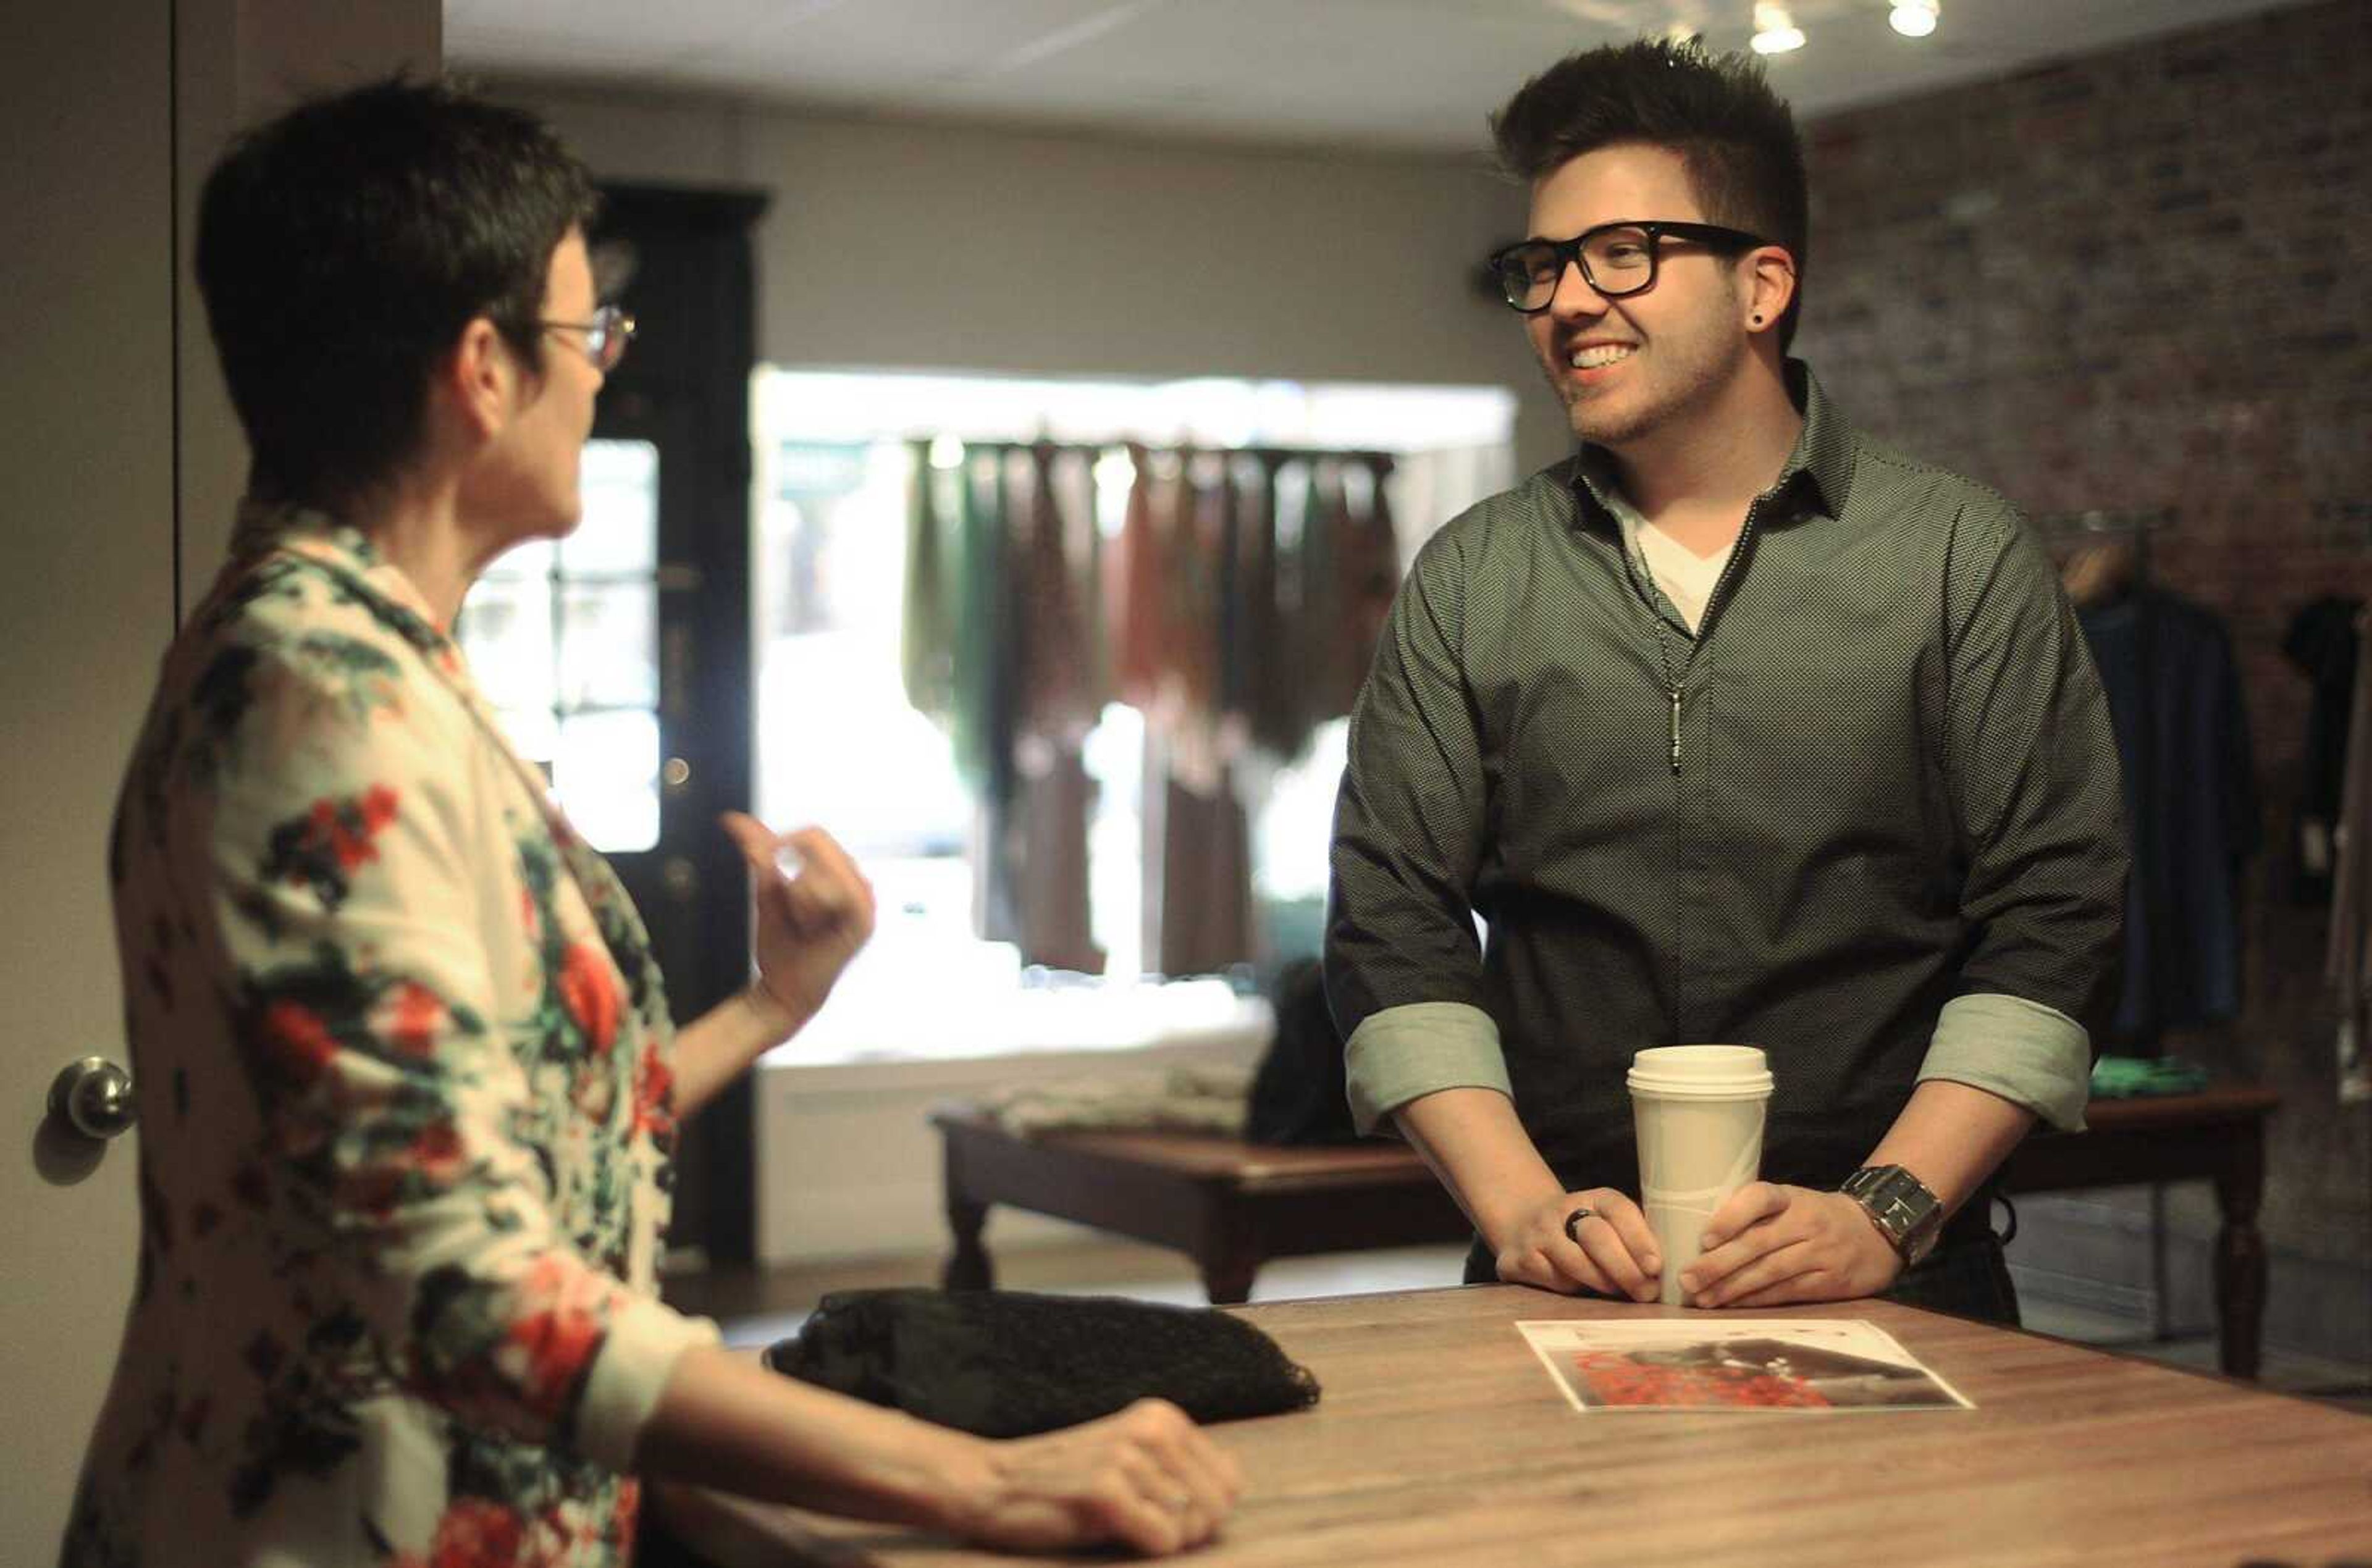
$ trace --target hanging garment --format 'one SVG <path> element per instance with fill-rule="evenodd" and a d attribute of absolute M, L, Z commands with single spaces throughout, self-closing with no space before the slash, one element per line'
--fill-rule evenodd
<path fill-rule="evenodd" d="M 940 494 L 947 486 L 929 460 L 930 442 L 911 442 L 908 489 L 908 532 L 901 629 L 901 673 L 906 698 L 916 711 L 944 726 L 951 720 L 956 700 L 956 663 L 961 587 L 956 573 L 962 540 L 952 531 L 960 519 L 950 518 Z"/>
<path fill-rule="evenodd" d="M 1297 757 L 1309 736 L 1294 696 L 1289 645 L 1296 609 L 1286 601 L 1287 577 L 1281 568 L 1284 552 L 1278 534 L 1283 523 L 1278 504 L 1279 454 L 1262 453 L 1242 497 L 1242 657 L 1251 675 L 1245 696 L 1245 719 L 1252 744 L 1279 760 Z"/>
<path fill-rule="evenodd" d="M 1042 738 L 1057 745 L 1075 745 L 1099 721 L 1102 698 L 1096 679 L 1101 654 L 1091 645 L 1089 604 L 1093 597 L 1092 518 L 1081 519 L 1058 491 L 1055 468 L 1065 459 L 1052 444 L 1041 442 L 1026 451 L 1012 454 L 1006 466 L 1006 536 L 1012 558 L 1010 623 L 1016 639 L 1016 729 L 1019 736 Z"/>
<path fill-rule="evenodd" d="M 1161 681 L 1161 650 L 1167 638 L 1162 541 L 1158 535 L 1157 490 L 1162 483 L 1153 455 L 1143 446 L 1132 442 L 1126 447 L 1134 472 L 1119 540 L 1106 560 L 1103 579 L 1110 606 L 1109 631 L 1113 693 L 1122 702 L 1148 712 L 1157 700 Z"/>
<path fill-rule="evenodd" d="M 2367 1060 L 2366 1037 L 2372 1030 L 2372 660 L 2357 660 L 2351 697 L 2347 746 L 2336 821 L 2337 854 L 2326 972 L 2335 986 L 2340 1015 L 2336 1040 L 2339 1098 L 2343 1104 L 2372 1098 L 2372 1060 Z"/>
<path fill-rule="evenodd" d="M 2351 597 L 2323 596 L 2303 606 L 2291 620 L 2281 644 L 2283 653 L 2308 679 L 2310 687 L 2302 780 L 2293 849 L 2292 897 L 2296 903 L 2320 903 L 2331 899 L 2335 848 L 2332 834 L 2338 818 L 2349 748 L 2350 712 L 2355 691 L 2359 639 L 2356 623 L 2365 601 Z"/>
<path fill-rule="evenodd" d="M 1017 938 L 1025 963 L 1091 974 L 1104 971 L 1106 955 L 1093 939 L 1090 881 L 1089 830 L 1097 786 L 1087 772 L 1078 748 L 1031 738 L 1022 743 L 1014 822 L 1019 843 L 1009 863 Z"/>
<path fill-rule="evenodd" d="M 1370 454 L 1356 461 L 1356 505 L 1351 482 L 1343 484 L 1337 518 L 1335 613 L 1331 626 L 1336 640 L 1330 666 L 1332 682 L 1320 717 L 1330 719 L 1349 714 L 1355 704 L 1400 583 L 1401 568 L 1397 540 L 1388 500 L 1387 481 L 1394 465 L 1389 455 Z M 1344 469 L 1354 469 L 1353 459 L 1345 459 Z"/>
<path fill-rule="evenodd" d="M 2165 1031 L 2233 1018 L 2240 1004 L 2239 877 L 2243 861 L 2259 847 L 2260 821 L 2252 757 L 2237 662 L 2223 621 L 2204 608 L 2165 590 L 2143 588 L 2121 600 L 2078 612 L 2106 693 L 2121 757 L 2132 864 L 2125 916 L 2123 982 L 2110 1033 L 2116 1041 L 2150 1042 Z"/>
<path fill-rule="evenodd" d="M 1257 934 L 1253 923 L 1249 821 L 1231 769 L 1222 771 L 1216 790 L 1206 794 L 1186 786 L 1160 757 L 1165 749 L 1157 739 L 1147 747 L 1145 814 L 1146 951 L 1159 972 L 1172 976 L 1213 973 L 1256 960 Z"/>

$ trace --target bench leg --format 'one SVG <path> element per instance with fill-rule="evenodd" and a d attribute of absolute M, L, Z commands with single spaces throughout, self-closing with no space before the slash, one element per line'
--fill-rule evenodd
<path fill-rule="evenodd" d="M 2219 1367 L 2228 1376 L 2253 1378 L 2259 1375 L 2262 1316 L 2268 1289 L 2268 1263 L 2263 1239 L 2257 1223 L 2262 1183 L 2262 1144 L 2254 1144 L 2238 1152 L 2215 1179 L 2221 1221 L 2215 1249 L 2215 1271 L 2220 1333 Z"/>
<path fill-rule="evenodd" d="M 943 1287 L 951 1291 L 993 1289 L 994 1270 L 982 1240 L 989 1205 L 948 1196 L 945 1208 L 955 1246 L 942 1273 Z"/>
<path fill-rule="evenodd" d="M 1248 1301 L 1258 1267 L 1256 1260 L 1239 1257 L 1203 1262 L 1200 1272 L 1208 1299 L 1213 1305 L 1239 1305 Z"/>

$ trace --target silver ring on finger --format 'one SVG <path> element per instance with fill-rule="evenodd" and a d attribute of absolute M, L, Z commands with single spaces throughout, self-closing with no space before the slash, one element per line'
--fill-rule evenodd
<path fill-rule="evenodd" d="M 1592 1216 L 1594 1211 L 1587 1206 L 1581 1206 L 1573 1210 L 1565 1216 L 1563 1226 L 1564 1232 L 1569 1240 L 1579 1246 L 1578 1228 L 1583 1222 Z"/>

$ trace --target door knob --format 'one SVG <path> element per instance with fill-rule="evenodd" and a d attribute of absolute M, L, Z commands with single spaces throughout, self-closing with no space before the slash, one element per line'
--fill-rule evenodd
<path fill-rule="evenodd" d="M 49 1112 L 87 1138 L 102 1142 L 121 1134 L 134 1125 L 138 1109 L 133 1077 L 127 1070 L 100 1056 L 89 1056 L 67 1065 L 53 1081 L 49 1095 Z"/>

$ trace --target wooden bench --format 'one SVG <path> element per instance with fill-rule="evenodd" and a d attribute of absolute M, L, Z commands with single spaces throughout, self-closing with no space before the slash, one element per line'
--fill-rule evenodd
<path fill-rule="evenodd" d="M 1247 1301 L 1258 1269 L 1273 1259 L 1462 1240 L 1471 1234 L 1465 1217 L 1414 1154 L 1394 1142 L 1343 1147 L 1267 1147 L 1212 1135 L 1150 1132 L 1064 1132 L 1017 1137 L 972 1109 L 957 1107 L 933 1115 L 944 1143 L 946 1205 L 955 1247 L 943 1274 L 948 1288 L 989 1288 L 994 1274 L 982 1237 L 989 1207 L 999 1203 L 1079 1223 L 1189 1255 L 1215 1305 Z M 2268 1267 L 2257 1220 L 2263 1174 L 2263 1127 L 2279 1097 L 2261 1088 L 2232 1086 L 2185 1096 L 2095 1102 L 2087 1110 L 2088 1132 L 2032 1136 L 2004 1166 L 2003 1186 L 2015 1193 L 2192 1179 L 2212 1180 L 2222 1214 L 2215 1261 L 2222 1369 L 2231 1376 L 2256 1376 Z"/>

